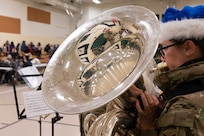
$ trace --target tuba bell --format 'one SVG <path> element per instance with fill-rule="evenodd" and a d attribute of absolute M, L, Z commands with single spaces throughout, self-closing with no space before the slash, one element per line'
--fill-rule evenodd
<path fill-rule="evenodd" d="M 159 22 L 155 14 L 148 9 L 140 6 L 128 5 L 130 6 L 123 6 L 111 9 L 104 12 L 98 16 L 82 25 L 66 38 L 51 58 L 44 72 L 42 87 L 42 91 L 44 99 L 48 106 L 59 113 L 68 114 L 85 114 L 84 120 L 85 135 L 95 136 L 96 135 L 112 135 L 120 131 L 121 122 L 117 119 L 121 119 L 126 125 L 130 124 L 130 117 L 133 117 L 130 112 L 128 114 L 124 109 L 129 105 L 124 98 L 126 98 L 126 92 L 131 85 L 138 81 L 146 69 L 149 68 L 157 48 L 159 39 Z M 107 111 L 100 115 L 101 116 L 92 114 L 88 111 L 93 111 L 104 106 L 105 105 Z M 105 127 L 100 132 L 91 126 L 94 124 L 104 124 Z M 113 103 L 119 107 L 112 110 L 112 107 L 107 103 Z M 110 123 L 114 124 L 119 129 L 115 130 Z"/>

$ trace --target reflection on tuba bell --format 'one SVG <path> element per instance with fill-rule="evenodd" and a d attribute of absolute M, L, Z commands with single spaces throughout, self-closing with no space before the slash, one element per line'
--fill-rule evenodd
<path fill-rule="evenodd" d="M 130 112 L 125 111 L 126 106 L 130 106 L 127 102 L 126 98 L 128 88 L 138 80 L 150 64 L 156 51 L 158 43 L 159 27 L 158 19 L 153 12 L 143 7 L 137 6 L 122 6 L 107 11 L 81 26 L 77 29 L 68 37 L 65 40 L 54 54 L 48 64 L 44 73 L 42 88 L 43 96 L 47 104 L 54 110 L 60 113 L 71 114 L 84 114 L 84 122 L 85 134 L 90 136 L 101 135 L 112 135 L 119 132 L 124 124 L 127 126 L 133 116 Z M 100 115 L 91 114 L 92 111 L 105 106 L 106 113 Z M 94 128 L 92 124 L 103 124 L 104 128 L 99 131 Z M 112 124 L 118 127 L 117 131 L 113 128 Z M 117 107 L 112 110 L 112 107 Z M 118 120 L 123 120 L 122 123 Z M 113 102 L 112 106 L 109 105 Z"/>

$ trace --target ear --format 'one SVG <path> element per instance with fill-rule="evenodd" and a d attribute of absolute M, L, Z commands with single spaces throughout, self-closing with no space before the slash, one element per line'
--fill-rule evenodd
<path fill-rule="evenodd" d="M 186 56 L 190 56 L 194 54 L 196 51 L 196 46 L 194 42 L 190 40 L 187 40 L 184 44 L 183 49 L 184 47 L 184 51 Z"/>

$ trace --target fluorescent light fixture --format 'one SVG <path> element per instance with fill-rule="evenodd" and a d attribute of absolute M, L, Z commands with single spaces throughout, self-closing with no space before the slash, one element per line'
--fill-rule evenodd
<path fill-rule="evenodd" d="M 94 2 L 96 4 L 100 4 L 102 2 L 99 0 L 92 0 L 92 2 Z"/>

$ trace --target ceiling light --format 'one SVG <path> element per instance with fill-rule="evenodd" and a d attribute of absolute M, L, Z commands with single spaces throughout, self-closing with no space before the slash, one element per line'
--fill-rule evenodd
<path fill-rule="evenodd" d="M 92 0 L 92 2 L 94 2 L 96 4 L 100 4 L 102 2 L 99 0 Z"/>

